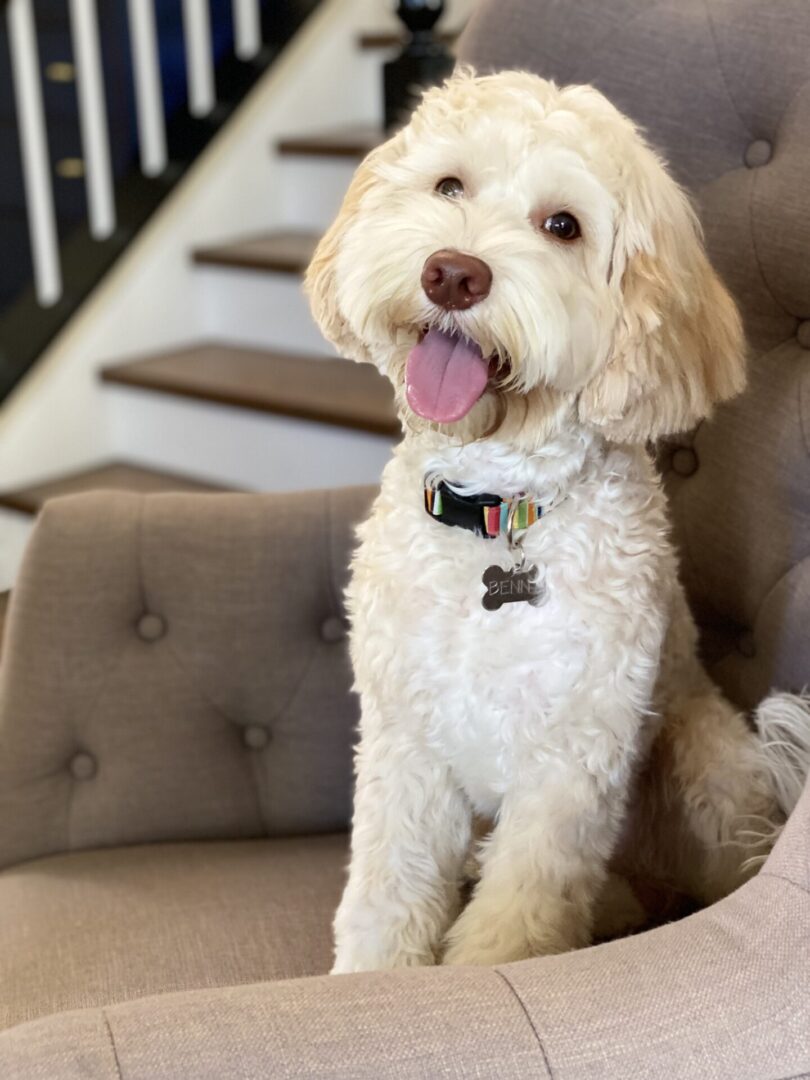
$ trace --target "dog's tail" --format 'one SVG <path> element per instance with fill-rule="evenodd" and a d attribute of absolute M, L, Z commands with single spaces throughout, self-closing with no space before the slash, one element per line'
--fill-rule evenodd
<path fill-rule="evenodd" d="M 755 712 L 754 721 L 761 739 L 765 758 L 765 766 L 781 809 L 786 815 L 790 815 L 798 801 L 810 772 L 810 694 L 805 690 L 801 694 L 773 693 L 763 700 Z"/>

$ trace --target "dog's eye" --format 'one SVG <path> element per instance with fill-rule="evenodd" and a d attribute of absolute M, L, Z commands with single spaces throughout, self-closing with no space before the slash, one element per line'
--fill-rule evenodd
<path fill-rule="evenodd" d="M 448 198 L 459 198 L 464 196 L 464 187 L 462 181 L 455 177 L 447 177 L 440 180 L 436 185 L 434 190 L 439 194 Z"/>
<path fill-rule="evenodd" d="M 557 239 L 565 241 L 571 241 L 581 237 L 581 231 L 578 221 L 572 214 L 565 212 L 559 212 L 547 217 L 542 224 L 542 229 Z"/>

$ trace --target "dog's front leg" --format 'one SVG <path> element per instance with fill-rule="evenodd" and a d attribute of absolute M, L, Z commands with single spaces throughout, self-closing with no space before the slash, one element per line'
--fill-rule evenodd
<path fill-rule="evenodd" d="M 625 784 L 597 777 L 582 766 L 557 764 L 534 777 L 523 774 L 504 798 L 497 826 L 482 852 L 482 877 L 469 904 L 448 934 L 445 964 L 495 964 L 582 947 L 590 942 L 594 902 L 606 878 L 606 865 L 616 841 L 625 806 Z"/>
<path fill-rule="evenodd" d="M 452 780 L 448 768 L 407 731 L 397 732 L 394 724 L 381 724 L 382 733 L 364 734 L 358 754 L 350 876 L 334 921 L 336 949 L 333 973 L 433 964 L 445 933 L 458 912 L 460 876 L 470 842 L 471 812 L 467 800 Z M 367 714 L 364 704 L 364 729 L 379 727 Z"/>

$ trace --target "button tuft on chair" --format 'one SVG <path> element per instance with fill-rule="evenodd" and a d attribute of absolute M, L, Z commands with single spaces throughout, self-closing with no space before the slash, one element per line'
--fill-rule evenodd
<path fill-rule="evenodd" d="M 800 346 L 805 349 L 810 349 L 810 319 L 806 319 L 799 323 L 796 334 L 797 340 Z"/>
<path fill-rule="evenodd" d="M 340 618 L 336 616 L 330 616 L 324 620 L 321 626 L 321 636 L 323 641 L 329 643 L 337 643 L 345 639 L 347 635 L 347 629 L 344 621 Z"/>
<path fill-rule="evenodd" d="M 139 619 L 136 625 L 136 630 L 141 639 L 147 642 L 155 642 L 164 636 L 166 632 L 166 624 L 164 619 L 160 616 L 153 613 L 144 613 Z"/>
<path fill-rule="evenodd" d="M 754 168 L 761 167 L 768 164 L 771 160 L 773 151 L 772 145 L 768 140 L 758 139 L 751 142 L 746 148 L 744 155 L 744 163 L 749 168 Z"/>
<path fill-rule="evenodd" d="M 96 775 L 97 769 L 97 765 L 95 759 L 89 754 L 85 752 L 79 752 L 74 755 L 69 764 L 70 771 L 74 779 L 78 781 L 84 781 L 92 779 Z"/>
<path fill-rule="evenodd" d="M 671 459 L 671 468 L 677 474 L 683 477 L 688 477 L 693 475 L 698 469 L 698 461 L 696 453 L 692 448 L 686 447 L 680 447 L 673 452 Z"/>
<path fill-rule="evenodd" d="M 258 725 L 249 725 L 243 729 L 243 740 L 246 747 L 252 750 L 260 750 L 265 748 L 268 744 L 270 740 L 270 732 L 265 728 Z"/>

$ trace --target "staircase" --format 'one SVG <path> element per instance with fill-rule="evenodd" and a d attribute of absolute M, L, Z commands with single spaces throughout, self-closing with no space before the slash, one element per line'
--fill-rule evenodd
<path fill-rule="evenodd" d="M 276 135 L 263 150 L 249 145 L 249 116 L 234 143 L 232 168 L 221 145 L 206 153 L 215 159 L 189 179 L 185 210 L 182 190 L 161 245 L 155 234 L 134 243 L 133 267 L 113 270 L 109 296 L 90 299 L 72 342 L 70 328 L 11 403 L 12 420 L 4 427 L 0 411 L 0 445 L 17 448 L 16 462 L 0 470 L 0 590 L 11 586 L 33 517 L 47 498 L 103 487 L 138 491 L 277 490 L 375 482 L 400 432 L 389 384 L 371 366 L 355 364 L 332 354 L 312 324 L 299 283 L 321 231 L 334 214 L 356 163 L 381 140 L 380 63 L 402 40 L 392 17 L 387 28 L 367 29 L 381 5 L 374 0 L 331 0 L 307 24 L 290 47 L 301 87 L 294 108 L 284 101 L 296 92 L 295 78 L 253 91 L 270 102 L 264 116 L 302 114 L 302 133 L 282 129 L 274 119 Z M 333 102 L 308 93 L 306 68 L 316 71 L 325 66 L 358 86 L 340 85 Z M 66 410 L 65 396 L 76 397 L 82 417 L 49 433 L 42 417 Z M 267 225 L 220 231 L 220 221 L 267 218 Z M 450 3 L 451 26 L 466 16 L 473 0 Z M 256 154 L 264 152 L 270 164 L 267 174 L 257 181 Z M 204 229 L 206 201 L 216 228 Z M 34 407 L 37 377 L 41 380 L 39 415 Z"/>

